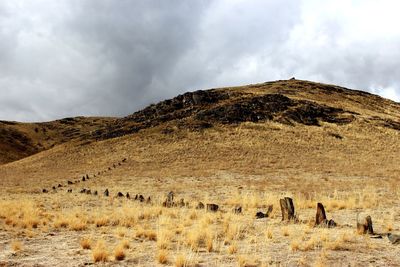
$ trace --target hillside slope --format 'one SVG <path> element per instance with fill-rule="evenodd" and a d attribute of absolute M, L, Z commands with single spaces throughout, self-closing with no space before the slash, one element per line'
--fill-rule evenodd
<path fill-rule="evenodd" d="M 319 126 L 324 123 L 329 123 L 339 125 L 345 125 L 357 122 L 373 127 L 379 127 L 400 130 L 400 104 L 362 91 L 350 90 L 342 87 L 298 80 L 286 80 L 239 87 L 215 89 L 202 91 L 189 92 L 171 99 L 152 105 L 129 116 L 122 118 L 93 118 L 77 117 L 42 123 L 23 123 L 0 121 L 0 164 L 15 161 L 72 140 L 79 140 L 83 142 L 89 142 L 119 137 L 157 126 L 161 126 L 163 132 L 171 132 L 177 129 L 188 129 L 196 131 L 219 125 L 238 125 L 244 122 L 263 123 L 268 121 L 292 126 L 296 125 Z"/>
<path fill-rule="evenodd" d="M 79 139 L 83 136 L 88 134 L 92 131 L 97 129 L 114 120 L 113 118 L 75 117 L 77 118 L 67 118 L 50 122 L 38 123 L 24 123 L 5 121 L 0 121 L 0 164 L 6 163 L 21 159 L 39 152 L 46 150 L 55 146 L 72 140 Z"/>
<path fill-rule="evenodd" d="M 293 177 L 376 177 L 397 178 L 400 172 L 398 161 L 400 154 L 399 136 L 400 132 L 400 104 L 368 93 L 346 89 L 341 87 L 296 80 L 288 80 L 241 87 L 217 89 L 187 93 L 151 106 L 126 117 L 93 125 L 92 131 L 84 131 L 79 137 L 21 160 L 0 166 L 0 173 L 3 178 L 3 186 L 12 186 L 23 181 L 37 186 L 28 190 L 39 190 L 41 186 L 45 186 L 75 178 L 87 173 L 92 174 L 105 170 L 123 158 L 128 158 L 128 164 L 112 173 L 122 181 L 125 177 L 150 177 L 159 179 L 167 177 L 213 177 L 222 172 L 250 175 Z"/>

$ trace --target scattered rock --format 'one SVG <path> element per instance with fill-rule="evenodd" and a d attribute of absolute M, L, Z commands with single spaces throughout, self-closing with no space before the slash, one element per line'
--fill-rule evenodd
<path fill-rule="evenodd" d="M 185 203 L 183 198 L 182 197 L 178 203 L 178 207 L 185 207 Z"/>
<path fill-rule="evenodd" d="M 236 206 L 235 208 L 234 206 L 233 213 L 237 214 L 241 214 L 242 212 L 242 207 L 240 206 Z"/>
<path fill-rule="evenodd" d="M 163 202 L 163 206 L 166 207 L 171 207 L 175 205 L 174 200 L 174 194 L 171 190 L 167 195 L 166 200 Z"/>
<path fill-rule="evenodd" d="M 109 191 L 110 190 L 106 189 L 103 194 L 104 196 L 108 197 L 109 195 Z"/>
<path fill-rule="evenodd" d="M 372 220 L 371 216 L 367 216 L 362 223 L 359 223 L 358 218 L 358 213 L 357 215 L 357 232 L 360 234 L 367 234 L 374 235 L 373 225 L 372 224 Z"/>
<path fill-rule="evenodd" d="M 268 217 L 267 214 L 260 211 L 256 213 L 256 218 L 259 219 Z"/>
<path fill-rule="evenodd" d="M 72 181 L 68 181 L 67 183 L 68 185 L 72 185 L 74 183 Z"/>
<path fill-rule="evenodd" d="M 316 220 L 315 225 L 317 226 L 321 226 L 331 228 L 335 227 L 338 225 L 331 219 L 332 220 L 327 220 L 325 211 L 324 207 L 322 203 L 317 203 L 317 207 Z"/>
<path fill-rule="evenodd" d="M 387 236 L 389 240 L 392 244 L 400 244 L 400 235 L 392 234 L 393 233 L 388 233 Z"/>
<path fill-rule="evenodd" d="M 196 207 L 196 209 L 204 209 L 205 206 L 204 205 L 202 202 L 199 202 Z"/>
<path fill-rule="evenodd" d="M 139 195 L 138 199 L 140 202 L 144 202 L 145 200 L 144 196 L 143 195 Z"/>
<path fill-rule="evenodd" d="M 219 208 L 220 207 L 216 204 L 206 204 L 206 210 L 208 211 L 217 212 Z"/>
<path fill-rule="evenodd" d="M 81 189 L 80 193 L 86 193 L 86 189 L 84 188 L 82 189 Z"/>
<path fill-rule="evenodd" d="M 280 199 L 280 203 L 282 215 L 282 221 L 288 221 L 295 220 L 295 210 L 292 198 L 286 197 L 284 199 Z"/>

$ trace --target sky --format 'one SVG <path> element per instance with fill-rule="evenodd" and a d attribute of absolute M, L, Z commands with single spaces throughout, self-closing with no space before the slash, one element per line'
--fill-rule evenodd
<path fill-rule="evenodd" d="M 125 116 L 156 102 L 190 91 L 227 86 L 251 84 L 294 77 L 300 79 L 335 84 L 350 88 L 368 91 L 396 101 L 400 102 L 400 1 L 394 0 L 214 0 L 56 0 L 0 0 L 0 120 L 35 121 L 45 121 L 74 116 Z"/>

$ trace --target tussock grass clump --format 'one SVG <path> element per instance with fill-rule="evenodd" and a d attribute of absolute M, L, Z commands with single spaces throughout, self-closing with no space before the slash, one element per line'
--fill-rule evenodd
<path fill-rule="evenodd" d="M 14 241 L 11 243 L 11 247 L 14 252 L 16 252 L 21 251 L 23 247 L 21 242 L 19 241 Z"/>
<path fill-rule="evenodd" d="M 236 243 L 232 243 L 231 246 L 230 244 L 227 250 L 229 254 L 233 254 L 237 253 L 238 249 Z"/>
<path fill-rule="evenodd" d="M 124 260 L 126 256 L 124 249 L 122 245 L 118 245 L 114 250 L 114 256 L 115 260 L 120 261 Z"/>
<path fill-rule="evenodd" d="M 164 249 L 160 249 L 162 250 L 159 250 L 156 257 L 158 263 L 159 262 L 161 264 L 167 264 L 168 262 L 168 251 Z"/>
<path fill-rule="evenodd" d="M 140 227 L 136 230 L 135 235 L 138 238 L 146 239 L 152 241 L 156 241 L 157 239 L 157 234 L 154 230 L 150 229 L 147 229 Z"/>
<path fill-rule="evenodd" d="M 109 254 L 106 248 L 106 245 L 104 240 L 98 240 L 92 252 L 92 255 L 94 262 L 104 262 L 108 261 Z"/>
<path fill-rule="evenodd" d="M 188 265 L 188 261 L 186 256 L 185 255 L 185 254 L 180 253 L 182 254 L 178 254 L 175 258 L 175 264 L 174 262 L 175 267 L 184 267 Z"/>
<path fill-rule="evenodd" d="M 130 248 L 130 244 L 129 240 L 127 240 L 125 239 L 121 241 L 121 244 L 123 248 L 128 249 Z"/>
<path fill-rule="evenodd" d="M 158 230 L 157 239 L 157 247 L 160 249 L 168 249 L 170 245 L 172 239 L 172 235 L 170 231 L 167 229 L 163 229 L 165 228 Z"/>
<path fill-rule="evenodd" d="M 90 239 L 91 238 L 85 237 L 80 240 L 80 244 L 83 249 L 91 249 L 92 240 Z"/>
<path fill-rule="evenodd" d="M 2 201 L 0 208 L 0 218 L 4 219 L 6 224 L 14 227 L 29 228 L 37 228 L 40 224 L 42 215 L 39 211 L 38 207 L 33 201 L 27 200 L 12 200 L 10 201 Z"/>
<path fill-rule="evenodd" d="M 267 228 L 265 232 L 265 237 L 270 240 L 274 239 L 273 238 L 273 234 L 271 228 Z"/>
<path fill-rule="evenodd" d="M 95 219 L 95 223 L 96 227 L 100 227 L 107 226 L 109 223 L 109 219 L 108 217 L 102 216 L 103 217 L 99 217 Z"/>
<path fill-rule="evenodd" d="M 285 236 L 289 236 L 290 234 L 289 228 L 287 226 L 283 226 L 285 227 L 282 227 L 282 235 Z"/>
<path fill-rule="evenodd" d="M 207 251 L 211 252 L 213 248 L 213 244 L 214 236 L 209 227 L 204 228 L 206 227 L 197 226 L 189 230 L 186 234 L 186 243 L 193 251 L 197 251 L 200 247 L 206 247 Z"/>
<path fill-rule="evenodd" d="M 67 228 L 69 226 L 70 218 L 67 216 L 60 216 L 62 215 L 58 216 L 57 217 L 54 222 L 53 225 L 53 227 L 58 228 Z"/>
<path fill-rule="evenodd" d="M 73 218 L 69 223 L 69 228 L 74 231 L 81 231 L 87 229 L 87 221 L 77 218 Z"/>
<path fill-rule="evenodd" d="M 237 222 L 231 221 L 229 219 L 223 222 L 223 231 L 225 235 L 225 241 L 229 243 L 230 241 L 237 240 L 244 238 L 244 230 L 243 225 Z"/>

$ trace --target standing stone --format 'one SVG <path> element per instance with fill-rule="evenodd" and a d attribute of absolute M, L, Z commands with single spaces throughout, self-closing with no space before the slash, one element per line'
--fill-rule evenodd
<path fill-rule="evenodd" d="M 109 195 L 109 191 L 110 190 L 106 189 L 103 194 L 104 196 L 108 197 Z"/>
<path fill-rule="evenodd" d="M 359 234 L 368 234 L 373 235 L 374 233 L 371 216 L 367 216 L 362 223 L 359 223 L 357 218 L 357 230 Z"/>
<path fill-rule="evenodd" d="M 326 217 L 326 213 L 324 207 L 322 203 L 317 203 L 317 209 L 315 225 L 321 225 L 322 223 L 326 223 L 327 219 Z"/>
<path fill-rule="evenodd" d="M 220 207 L 216 204 L 206 204 L 206 210 L 208 211 L 217 212 L 219 208 Z"/>
<path fill-rule="evenodd" d="M 288 221 L 295 220 L 295 209 L 294 207 L 292 198 L 286 197 L 284 199 L 280 199 L 280 203 L 282 215 L 282 221 Z"/>

